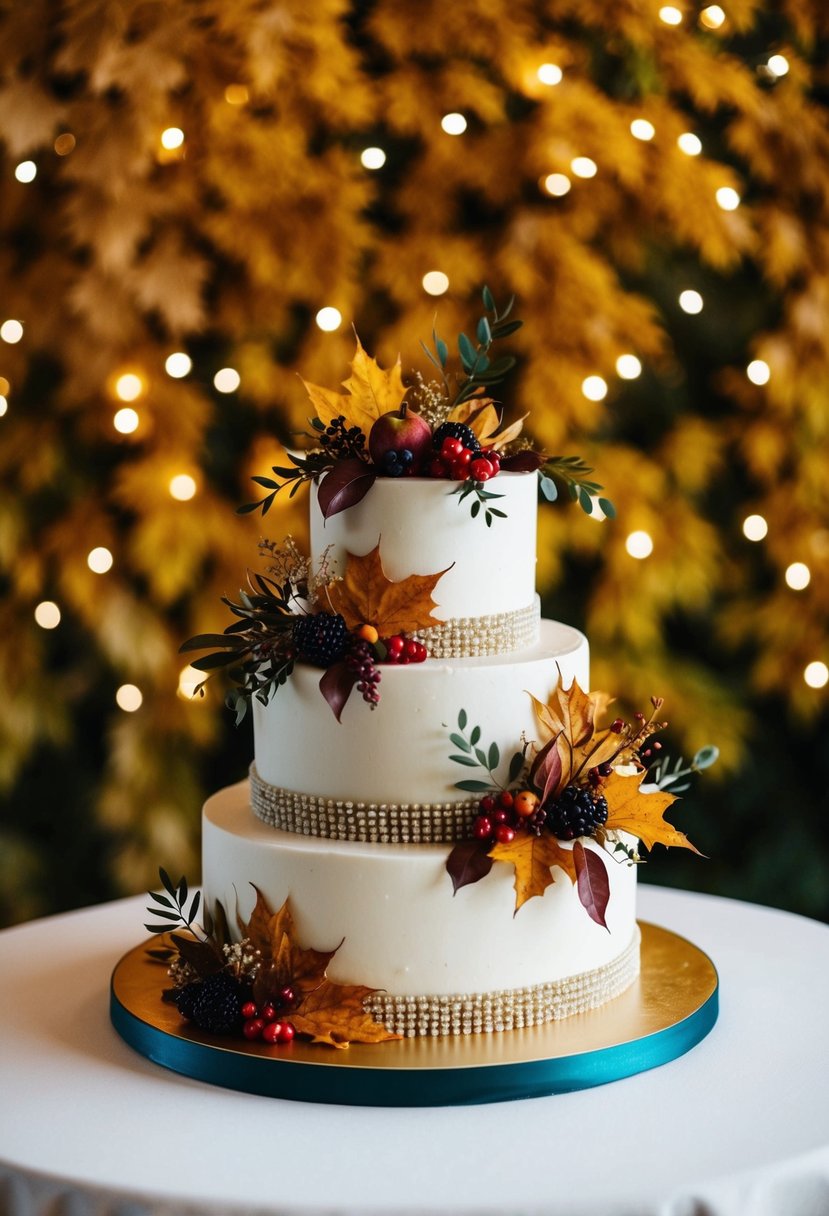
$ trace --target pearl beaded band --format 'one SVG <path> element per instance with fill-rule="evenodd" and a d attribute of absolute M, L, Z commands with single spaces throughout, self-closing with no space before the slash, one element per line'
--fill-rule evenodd
<path fill-rule="evenodd" d="M 417 631 L 417 637 L 425 643 L 430 658 L 446 659 L 500 655 L 531 646 L 537 641 L 539 633 L 540 605 L 538 599 L 523 609 L 474 617 L 457 617 Z"/>
<path fill-rule="evenodd" d="M 640 933 L 637 925 L 631 942 L 622 954 L 604 966 L 556 981 L 524 988 L 478 994 L 439 996 L 395 996 L 380 992 L 373 993 L 364 1003 L 365 1008 L 390 1031 L 407 1037 L 453 1035 L 518 1029 L 561 1019 L 599 1007 L 625 991 L 638 977 L 640 966 Z"/>
<path fill-rule="evenodd" d="M 432 803 L 374 803 L 329 798 L 287 790 L 262 781 L 253 763 L 250 768 L 250 798 L 253 811 L 262 822 L 277 829 L 302 835 L 338 840 L 377 843 L 448 843 L 467 837 L 478 806 L 478 799 Z"/>

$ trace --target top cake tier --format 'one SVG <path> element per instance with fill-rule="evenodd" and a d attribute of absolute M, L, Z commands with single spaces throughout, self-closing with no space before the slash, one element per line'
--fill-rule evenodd
<path fill-rule="evenodd" d="M 311 560 L 315 569 L 326 550 L 332 573 L 342 573 L 348 553 L 362 556 L 379 545 L 384 571 L 395 582 L 414 574 L 429 575 L 445 570 L 434 591 L 436 622 L 450 622 L 428 639 L 430 652 L 448 657 L 509 652 L 534 643 L 538 635 L 538 612 L 535 584 L 537 508 L 537 479 L 534 474 L 502 472 L 486 484 L 487 491 L 502 496 L 488 504 L 505 513 L 487 527 L 482 513 L 473 519 L 470 500 L 459 501 L 455 482 L 423 478 L 378 478 L 361 502 L 325 520 L 318 505 L 316 486 L 311 495 Z"/>

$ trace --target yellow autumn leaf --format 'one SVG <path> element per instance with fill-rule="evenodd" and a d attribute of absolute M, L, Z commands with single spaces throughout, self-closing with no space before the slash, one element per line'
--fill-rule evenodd
<path fill-rule="evenodd" d="M 365 623 L 374 625 L 382 637 L 404 632 L 412 633 L 436 623 L 432 614 L 435 604 L 432 592 L 445 570 L 432 575 L 413 575 L 396 582 L 390 581 L 383 570 L 379 544 L 364 557 L 348 553 L 345 573 L 342 579 L 329 585 L 326 595 L 333 612 L 342 614 L 349 629 L 354 629 Z"/>
<path fill-rule="evenodd" d="M 365 1000 L 377 990 L 363 986 L 335 984 L 325 978 L 302 1002 L 299 1010 L 290 1016 L 297 1033 L 310 1036 L 312 1042 L 343 1049 L 352 1042 L 375 1043 L 397 1039 L 401 1037 L 388 1031 L 382 1023 L 376 1022 L 364 1007 Z"/>
<path fill-rule="evenodd" d="M 547 834 L 537 836 L 531 833 L 518 833 L 511 843 L 496 844 L 489 854 L 493 860 L 513 865 L 515 872 L 514 884 L 516 896 L 515 912 L 530 898 L 543 895 L 547 887 L 553 884 L 555 878 L 551 871 L 554 866 L 560 866 L 572 880 L 577 881 L 572 851 L 563 848 L 554 837 Z"/>
<path fill-rule="evenodd" d="M 649 851 L 657 842 L 669 847 L 682 847 L 699 854 L 699 850 L 680 832 L 662 818 L 665 812 L 676 800 L 674 795 L 662 791 L 642 792 L 642 774 L 623 775 L 614 771 L 602 784 L 602 792 L 608 804 L 608 816 L 604 827 L 605 831 L 624 831 L 640 839 Z"/>
<path fill-rule="evenodd" d="M 340 393 L 302 380 L 318 418 L 327 426 L 339 416 L 344 416 L 347 427 L 358 426 L 367 436 L 373 424 L 382 414 L 399 409 L 407 390 L 403 383 L 400 358 L 390 370 L 381 369 L 375 359 L 368 356 L 357 337 L 357 349 L 351 364 L 351 374 L 343 383 L 347 393 Z"/>

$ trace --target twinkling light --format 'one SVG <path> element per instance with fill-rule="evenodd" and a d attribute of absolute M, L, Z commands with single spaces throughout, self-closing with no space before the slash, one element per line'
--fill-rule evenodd
<path fill-rule="evenodd" d="M 2 417 L 7 413 L 8 407 L 8 403 L 7 399 L 4 395 L 0 394 L 0 417 Z"/>
<path fill-rule="evenodd" d="M 76 145 L 76 140 L 74 135 L 68 132 L 60 135 L 54 141 L 54 149 L 57 155 L 61 156 L 65 156 L 71 153 L 74 149 Z"/>
<path fill-rule="evenodd" d="M 562 197 L 570 191 L 571 187 L 571 181 L 564 173 L 552 173 L 542 179 L 543 189 L 549 194 L 554 197 Z"/>
<path fill-rule="evenodd" d="M 616 371 L 620 378 L 627 380 L 632 380 L 639 377 L 642 370 L 642 364 L 636 355 L 626 353 L 619 356 L 616 361 Z"/>
<path fill-rule="evenodd" d="M 539 66 L 536 73 L 539 81 L 543 84 L 550 86 L 554 86 L 561 82 L 563 75 L 562 69 L 557 64 L 551 63 L 544 63 Z"/>
<path fill-rule="evenodd" d="M 829 666 L 820 660 L 808 663 L 803 673 L 803 678 L 808 687 L 819 689 L 825 687 L 829 681 Z"/>
<path fill-rule="evenodd" d="M 767 62 L 767 69 L 774 77 L 782 77 L 788 73 L 790 66 L 788 61 L 784 55 L 780 54 L 773 54 Z"/>
<path fill-rule="evenodd" d="M 581 387 L 582 393 L 586 399 L 597 402 L 604 399 L 608 391 L 608 386 L 606 381 L 599 375 L 590 375 L 583 380 Z"/>
<path fill-rule="evenodd" d="M 790 589 L 799 591 L 804 589 L 808 586 L 811 579 L 811 573 L 809 568 L 804 562 L 794 562 L 787 567 L 784 577 L 786 583 Z"/>
<path fill-rule="evenodd" d="M 441 120 L 441 127 L 445 133 L 455 136 L 462 134 L 467 130 L 467 120 L 463 114 L 456 112 L 445 114 Z"/>
<path fill-rule="evenodd" d="M 630 131 L 634 138 L 641 141 L 649 141 L 653 139 L 656 133 L 655 128 L 651 122 L 645 119 L 637 118 L 632 121 L 630 125 Z"/>
<path fill-rule="evenodd" d="M 34 161 L 28 160 L 19 163 L 16 167 L 14 173 L 16 180 L 24 184 L 32 182 L 35 178 L 37 173 L 37 167 Z"/>
<path fill-rule="evenodd" d="M 172 497 L 179 501 L 189 501 L 194 497 L 197 491 L 197 485 L 195 480 L 190 474 L 182 473 L 174 476 L 169 483 L 169 492 Z"/>
<path fill-rule="evenodd" d="M 228 104 L 236 106 L 241 106 L 247 103 L 249 99 L 249 89 L 243 84 L 234 83 L 227 86 L 224 93 L 225 100 Z"/>
<path fill-rule="evenodd" d="M 140 690 L 136 685 L 130 684 L 124 684 L 117 689 L 115 696 L 116 702 L 119 708 L 126 712 L 135 712 L 140 708 L 143 702 L 143 696 Z"/>
<path fill-rule="evenodd" d="M 698 156 L 702 151 L 702 143 L 699 137 L 695 133 L 689 132 L 684 132 L 679 135 L 677 139 L 677 144 L 680 150 L 687 155 L 692 156 Z"/>
<path fill-rule="evenodd" d="M 681 25 L 683 18 L 683 14 L 681 10 L 671 5 L 667 5 L 660 8 L 658 14 L 660 20 L 667 25 L 676 26 Z"/>
<path fill-rule="evenodd" d="M 625 542 L 625 547 L 628 554 L 632 557 L 638 560 L 642 560 L 650 556 L 654 547 L 652 538 L 649 533 L 643 530 L 637 530 L 628 535 Z"/>
<path fill-rule="evenodd" d="M 580 156 L 572 160 L 570 166 L 571 170 L 575 176 L 585 179 L 593 178 L 598 173 L 598 166 L 591 158 Z"/>
<path fill-rule="evenodd" d="M 185 136 L 183 130 L 177 127 L 171 127 L 162 131 L 160 138 L 161 146 L 167 150 L 172 150 L 177 149 L 183 146 L 185 140 Z"/>
<path fill-rule="evenodd" d="M 385 151 L 381 147 L 372 146 L 364 149 L 360 156 L 360 160 L 363 167 L 369 170 L 377 170 L 383 167 L 387 159 Z"/>
<path fill-rule="evenodd" d="M 318 311 L 315 318 L 315 322 L 320 329 L 325 332 L 333 332 L 337 330 L 342 323 L 342 313 L 335 307 L 327 306 Z"/>
<path fill-rule="evenodd" d="M 136 431 L 138 428 L 140 420 L 137 411 L 130 407 L 125 407 L 118 410 L 113 417 L 113 425 L 116 431 L 122 434 L 130 434 Z"/>
<path fill-rule="evenodd" d="M 703 9 L 700 14 L 699 19 L 701 25 L 710 30 L 719 29 L 724 23 L 726 19 L 726 12 L 718 5 L 710 5 Z"/>
<path fill-rule="evenodd" d="M 728 186 L 717 189 L 715 196 L 717 204 L 722 210 L 729 211 L 734 211 L 739 207 L 741 200 L 740 196 L 737 191 Z"/>
<path fill-rule="evenodd" d="M 107 572 L 112 568 L 113 562 L 113 556 L 110 550 L 103 546 L 99 546 L 90 551 L 87 557 L 87 564 L 90 570 L 95 573 L 102 574 Z"/>
<path fill-rule="evenodd" d="M 765 518 L 759 514 L 751 514 L 744 519 L 742 526 L 742 530 L 745 537 L 752 542 L 758 542 L 764 539 L 768 533 L 768 524 Z"/>
<path fill-rule="evenodd" d="M 140 397 L 144 390 L 144 383 L 141 377 L 134 373 L 123 373 L 116 379 L 114 388 L 115 394 L 120 400 L 127 402 L 133 401 Z"/>
<path fill-rule="evenodd" d="M 447 275 L 440 271 L 430 271 L 425 274 L 422 279 L 422 285 L 425 292 L 430 295 L 435 296 L 439 296 L 445 293 L 449 287 L 449 279 Z"/>
<path fill-rule="evenodd" d="M 9 319 L 0 324 L 0 339 L 9 344 L 16 344 L 22 339 L 24 330 L 21 321 L 14 319 Z"/>
<path fill-rule="evenodd" d="M 213 384 L 217 391 L 227 394 L 235 392 L 239 388 L 241 380 L 239 372 L 235 369 L 228 366 L 217 371 L 213 378 Z"/>
<path fill-rule="evenodd" d="M 61 613 L 57 604 L 52 601 L 42 601 L 36 607 L 34 611 L 35 622 L 42 628 L 49 630 L 56 628 L 60 622 L 61 618 Z"/>
<path fill-rule="evenodd" d="M 180 672 L 177 689 L 177 694 L 184 699 L 189 700 L 193 699 L 197 687 L 205 681 L 205 674 L 201 672 L 193 666 L 188 665 Z"/>
<path fill-rule="evenodd" d="M 192 360 L 189 355 L 184 352 L 177 351 L 170 354 L 165 361 L 165 370 L 169 376 L 176 379 L 185 377 L 192 370 Z"/>
<path fill-rule="evenodd" d="M 746 370 L 746 374 L 751 383 L 760 386 L 768 383 L 771 374 L 769 365 L 763 360 L 757 359 L 750 362 Z"/>
<path fill-rule="evenodd" d="M 693 315 L 699 314 L 703 308 L 703 299 L 700 293 L 691 289 L 686 289 L 679 294 L 678 301 L 681 309 L 688 314 Z"/>

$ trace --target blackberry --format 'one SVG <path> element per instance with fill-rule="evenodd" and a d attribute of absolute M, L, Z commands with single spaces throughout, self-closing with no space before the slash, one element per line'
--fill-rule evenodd
<path fill-rule="evenodd" d="M 327 667 L 344 656 L 351 638 L 344 619 L 341 614 L 319 613 L 297 617 L 293 627 L 293 641 L 300 658 L 320 667 Z"/>
<path fill-rule="evenodd" d="M 445 439 L 450 438 L 458 439 L 464 447 L 473 453 L 481 451 L 479 440 L 469 426 L 456 422 L 443 422 L 435 431 L 433 435 L 433 446 L 439 452 Z"/>
<path fill-rule="evenodd" d="M 594 795 L 590 790 L 569 784 L 556 799 L 550 799 L 543 805 L 546 812 L 546 828 L 560 840 L 572 840 L 578 837 L 592 835 L 597 827 L 606 822 L 608 811 L 607 803 L 604 797 Z"/>
<path fill-rule="evenodd" d="M 180 1014 L 200 1029 L 213 1034 L 224 1035 L 237 1033 L 241 1028 L 243 1020 L 241 1014 L 242 990 L 238 981 L 224 971 L 200 980 L 187 984 L 176 994 L 176 1005 Z"/>

